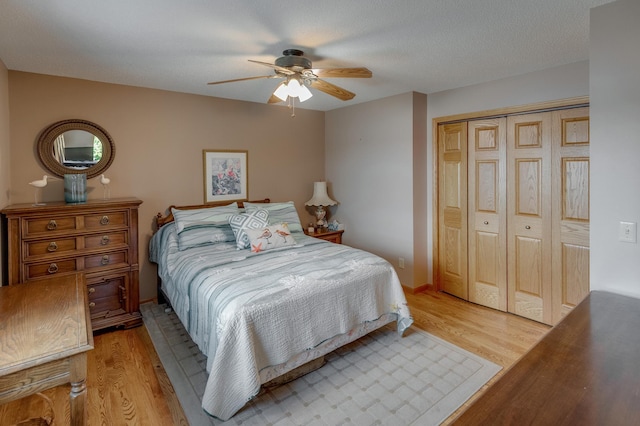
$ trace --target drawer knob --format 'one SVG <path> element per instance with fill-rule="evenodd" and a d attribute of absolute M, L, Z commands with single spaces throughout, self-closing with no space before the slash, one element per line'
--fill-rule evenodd
<path fill-rule="evenodd" d="M 102 265 L 108 265 L 109 263 L 109 256 L 107 255 L 103 255 L 101 261 Z"/>
<path fill-rule="evenodd" d="M 91 293 L 95 293 L 96 289 L 93 287 L 92 287 L 88 289 L 88 291 L 91 295 Z"/>
<path fill-rule="evenodd" d="M 56 221 L 52 219 L 52 221 L 51 219 L 47 225 L 47 230 L 55 230 L 57 229 L 57 225 Z"/>
<path fill-rule="evenodd" d="M 47 270 L 47 271 L 49 274 L 53 274 L 57 272 L 58 272 L 59 268 L 57 264 L 55 263 L 51 263 Z"/>
<path fill-rule="evenodd" d="M 109 217 L 107 215 L 103 215 L 100 221 L 100 222 L 101 225 L 105 225 L 109 224 Z"/>
<path fill-rule="evenodd" d="M 527 225 L 526 224 L 525 229 L 529 230 L 530 228 L 531 230 L 531 226 Z"/>
<path fill-rule="evenodd" d="M 58 248 L 56 242 L 51 242 L 48 247 L 47 250 L 50 252 L 55 252 Z"/>
<path fill-rule="evenodd" d="M 90 302 L 89 305 L 90 309 L 91 308 L 95 307 L 95 302 Z"/>
<path fill-rule="evenodd" d="M 108 235 L 107 237 L 106 235 L 102 237 L 101 241 L 101 245 L 106 245 L 108 244 L 110 239 Z"/>
<path fill-rule="evenodd" d="M 482 222 L 485 224 L 483 225 L 487 225 L 490 223 L 487 221 Z"/>

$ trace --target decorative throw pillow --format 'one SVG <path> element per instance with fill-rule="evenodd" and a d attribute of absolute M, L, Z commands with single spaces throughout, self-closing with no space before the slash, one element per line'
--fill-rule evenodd
<path fill-rule="evenodd" d="M 239 212 L 237 203 L 235 202 L 227 206 L 187 210 L 171 209 L 176 225 L 176 231 L 178 235 L 178 246 L 180 251 L 193 247 L 221 242 L 235 241 L 235 236 L 228 222 L 230 216 Z"/>
<path fill-rule="evenodd" d="M 246 232 L 250 242 L 250 250 L 257 253 L 258 252 L 296 244 L 296 242 L 292 236 L 288 226 L 286 223 L 282 223 L 258 229 L 247 229 Z"/>
<path fill-rule="evenodd" d="M 261 209 L 255 211 L 232 215 L 231 215 L 228 220 L 235 236 L 237 249 L 244 249 L 249 247 L 249 238 L 246 231 L 250 229 L 257 229 L 267 227 L 269 214 L 267 210 Z"/>
<path fill-rule="evenodd" d="M 292 200 L 288 202 L 272 203 L 255 203 L 245 202 L 244 206 L 247 212 L 250 212 L 259 209 L 266 209 L 269 213 L 269 224 L 271 225 L 281 223 L 287 223 L 291 232 L 302 232 L 303 230 L 298 213 Z"/>

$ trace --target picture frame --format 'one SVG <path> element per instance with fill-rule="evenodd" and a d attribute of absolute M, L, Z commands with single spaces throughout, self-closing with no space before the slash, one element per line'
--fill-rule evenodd
<path fill-rule="evenodd" d="M 203 150 L 204 199 L 204 203 L 217 203 L 227 201 L 243 201 L 248 199 L 248 151 L 244 150 Z"/>

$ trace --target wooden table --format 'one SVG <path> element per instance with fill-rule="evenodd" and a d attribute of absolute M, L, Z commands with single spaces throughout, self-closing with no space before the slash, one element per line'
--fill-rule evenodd
<path fill-rule="evenodd" d="M 522 358 L 455 420 L 454 424 L 471 425 L 630 425 L 640 423 L 640 299 L 605 292 L 593 291 Z"/>
<path fill-rule="evenodd" d="M 326 229 L 316 230 L 312 233 L 310 233 L 306 230 L 304 230 L 305 234 L 309 236 L 321 239 L 338 244 L 342 244 L 342 235 L 345 231 L 343 230 L 330 231 Z"/>
<path fill-rule="evenodd" d="M 64 276 L 22 284 L 0 287 L 0 404 L 24 397 L 52 387 L 71 383 L 70 412 L 72 425 L 85 425 L 87 417 L 86 377 L 87 373 L 87 351 L 93 349 L 93 339 L 87 303 L 87 291 L 83 274 Z"/>

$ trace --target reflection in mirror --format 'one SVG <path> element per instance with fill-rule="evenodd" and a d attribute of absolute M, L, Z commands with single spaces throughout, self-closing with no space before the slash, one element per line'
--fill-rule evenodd
<path fill-rule="evenodd" d="M 98 137 L 84 130 L 70 130 L 59 135 L 54 142 L 52 155 L 60 164 L 66 167 L 78 170 L 84 170 L 98 163 L 102 157 L 102 142 Z"/>
<path fill-rule="evenodd" d="M 96 124 L 83 120 L 65 120 L 53 124 L 42 131 L 38 142 L 37 149 L 40 159 L 47 170 L 60 178 L 66 174 L 86 173 L 88 178 L 92 178 L 101 174 L 109 167 L 113 160 L 115 153 L 115 147 L 109 134 L 102 128 Z"/>

